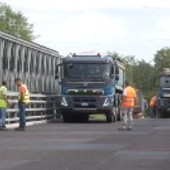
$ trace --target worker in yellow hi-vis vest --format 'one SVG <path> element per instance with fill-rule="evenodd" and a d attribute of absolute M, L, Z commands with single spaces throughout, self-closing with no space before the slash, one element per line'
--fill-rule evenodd
<path fill-rule="evenodd" d="M 23 83 L 21 79 L 20 78 L 16 78 L 15 81 L 15 83 L 17 86 L 19 94 L 18 96 L 18 100 L 19 116 L 19 127 L 15 129 L 17 130 L 22 131 L 26 130 L 25 129 L 26 125 L 26 107 L 29 105 L 30 101 L 30 97 L 28 89 L 26 85 L 24 84 Z"/>
<path fill-rule="evenodd" d="M 8 82 L 4 81 L 3 80 L 2 85 L 0 88 L 0 130 L 6 130 L 6 118 L 7 112 L 6 114 L 7 107 L 9 104 L 9 102 L 7 96 L 7 83 Z"/>

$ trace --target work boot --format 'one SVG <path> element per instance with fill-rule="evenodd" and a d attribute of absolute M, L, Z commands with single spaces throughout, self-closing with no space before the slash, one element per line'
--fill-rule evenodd
<path fill-rule="evenodd" d="M 23 127 L 19 127 L 14 130 L 16 131 L 25 131 L 25 128 Z"/>
<path fill-rule="evenodd" d="M 121 126 L 123 127 L 119 127 L 118 130 L 122 130 L 122 131 L 127 129 L 126 126 Z"/>
<path fill-rule="evenodd" d="M 132 126 L 128 126 L 127 129 L 128 130 L 130 130 L 128 131 L 132 130 Z"/>

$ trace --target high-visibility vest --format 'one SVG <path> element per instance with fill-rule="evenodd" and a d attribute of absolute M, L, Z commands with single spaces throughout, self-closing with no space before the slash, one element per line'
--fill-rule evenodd
<path fill-rule="evenodd" d="M 134 107 L 135 103 L 136 93 L 135 89 L 129 86 L 125 88 L 125 90 L 127 94 L 127 96 L 124 96 L 124 99 L 122 103 L 122 107 Z"/>
<path fill-rule="evenodd" d="M 30 103 L 30 96 L 29 91 L 26 85 L 24 84 L 22 84 L 21 87 L 18 88 L 19 91 L 18 100 L 22 102 L 27 104 Z M 20 88 L 24 88 L 26 90 L 23 96 L 23 98 L 21 101 L 21 95 Z"/>
<path fill-rule="evenodd" d="M 149 106 L 151 107 L 155 107 L 157 104 L 157 98 L 158 97 L 154 96 L 150 99 Z"/>
<path fill-rule="evenodd" d="M 7 102 L 4 100 L 4 96 L 3 95 L 4 91 L 7 92 L 7 88 L 5 86 L 1 86 L 0 89 L 0 107 L 2 108 L 6 108 L 7 106 Z"/>

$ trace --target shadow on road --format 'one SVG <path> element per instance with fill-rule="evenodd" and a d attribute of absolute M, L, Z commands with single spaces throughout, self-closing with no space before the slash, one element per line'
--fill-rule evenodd
<path fill-rule="evenodd" d="M 107 123 L 106 120 L 105 116 L 101 115 L 90 115 L 89 118 L 88 122 L 78 121 L 74 121 L 67 124 L 74 123 L 76 124 L 81 123 L 85 124 L 100 123 Z M 63 123 L 63 122 L 62 118 L 58 118 L 54 120 L 49 121 L 51 122 L 49 123 Z"/>

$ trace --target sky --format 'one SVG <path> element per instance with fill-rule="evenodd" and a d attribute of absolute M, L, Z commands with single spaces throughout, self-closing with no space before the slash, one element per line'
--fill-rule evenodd
<path fill-rule="evenodd" d="M 94 51 L 104 53 L 110 51 L 114 51 L 125 56 L 128 55 L 132 55 L 139 60 L 143 59 L 149 62 L 152 62 L 155 53 L 162 48 L 170 46 L 170 0 L 34 0 L 36 1 L 28 0 L 0 0 L 0 1 L 5 2 L 10 5 L 15 10 L 20 11 L 27 17 L 29 22 L 34 24 L 34 34 L 38 37 L 33 41 L 59 51 L 60 55 L 66 55 L 70 53 L 79 53 L 87 51 Z"/>

